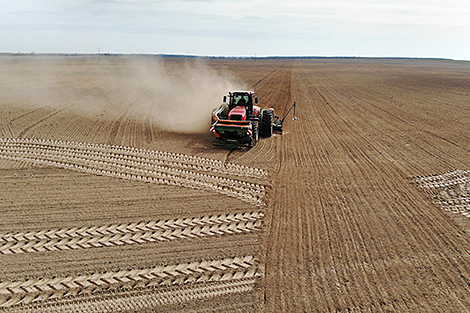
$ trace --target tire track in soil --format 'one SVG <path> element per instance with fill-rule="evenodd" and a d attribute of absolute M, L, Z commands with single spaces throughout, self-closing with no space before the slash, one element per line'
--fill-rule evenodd
<path fill-rule="evenodd" d="M 470 218 L 470 171 L 466 170 L 455 170 L 453 171 L 431 175 L 414 177 L 413 179 L 420 189 L 421 189 L 432 198 L 433 202 L 437 204 L 442 209 L 447 212 L 464 216 L 466 218 Z"/>
<path fill-rule="evenodd" d="M 153 294 L 150 306 L 188 301 L 208 297 L 251 291 L 258 277 L 262 276 L 262 266 L 252 257 L 239 258 L 188 263 L 152 269 L 99 273 L 87 275 L 62 277 L 51 280 L 47 278 L 22 281 L 0 281 L 0 306 L 5 308 L 31 305 L 46 309 L 49 302 L 57 303 L 58 309 L 69 308 L 62 301 L 74 301 L 72 308 L 86 306 L 88 302 L 80 297 L 91 294 L 99 298 L 98 302 L 112 310 L 121 297 L 126 297 L 126 293 L 121 293 L 109 302 L 100 295 L 118 290 L 127 291 L 137 288 L 149 293 L 156 288 L 166 288 L 157 296 Z M 102 175 L 108 175 L 146 181 L 142 174 L 150 175 L 157 168 L 163 174 L 158 183 L 169 183 L 165 180 L 185 178 L 190 181 L 203 183 L 207 180 L 215 181 L 233 190 L 222 194 L 231 195 L 236 190 L 246 200 L 249 193 L 257 196 L 264 192 L 265 186 L 253 182 L 267 181 L 267 171 L 221 161 L 179 154 L 109 145 L 34 139 L 10 139 L 2 138 L 0 142 L 1 157 L 9 159 L 56 166 Z M 26 253 L 116 246 L 209 236 L 241 234 L 261 230 L 263 213 L 259 211 L 182 219 L 96 226 L 77 229 L 59 229 L 1 234 L 1 253 Z M 183 290 L 167 292 L 166 287 L 176 285 L 185 286 Z M 223 288 L 209 288 L 217 281 L 224 282 Z M 141 305 L 139 298 L 132 298 L 137 307 Z M 240 287 L 239 283 L 247 280 L 251 283 Z M 247 200 L 257 206 L 262 203 Z M 232 180 L 233 176 L 244 180 Z M 185 290 L 190 290 L 188 296 Z"/>
<path fill-rule="evenodd" d="M 34 304 L 8 308 L 3 312 L 14 313 L 43 313 L 80 312 L 97 312 L 101 313 L 148 309 L 168 305 L 204 299 L 237 293 L 247 293 L 253 291 L 256 279 L 249 278 L 245 279 L 236 279 L 226 282 L 210 282 L 203 284 L 195 284 L 191 286 L 175 287 L 143 291 L 130 291 L 92 296 L 85 296 L 79 300 L 75 299 L 65 299 L 61 301 L 52 301 L 46 305 L 40 306 Z"/>
<path fill-rule="evenodd" d="M 126 224 L 99 225 L 90 227 L 54 229 L 14 233 L 10 232 L 0 234 L 0 254 L 14 254 L 81 249 L 149 243 L 173 240 L 196 238 L 210 236 L 240 234 L 260 230 L 263 215 L 260 211 L 231 214 L 210 215 L 194 218 L 182 218 L 171 220 L 161 220 L 146 222 L 138 222 Z"/>
<path fill-rule="evenodd" d="M 49 301 L 66 300 L 75 297 L 78 301 L 81 295 L 100 295 L 111 291 L 149 289 L 158 287 L 179 286 L 190 286 L 210 282 L 236 282 L 242 280 L 255 279 L 263 274 L 263 267 L 254 256 L 244 256 L 214 260 L 206 260 L 166 265 L 160 265 L 152 268 L 112 271 L 73 276 L 35 279 L 20 281 L 0 281 L 0 308 L 4 308 L 40 302 L 42 306 Z M 231 284 L 216 294 L 224 294 L 238 292 L 233 290 L 236 286 Z M 196 287 L 192 297 L 207 293 L 205 289 Z M 178 301 L 189 301 L 183 297 Z"/>
<path fill-rule="evenodd" d="M 262 169 L 201 157 L 182 154 L 129 147 L 124 146 L 86 143 L 55 140 L 29 139 L 0 138 L 0 144 L 6 148 L 11 148 L 12 151 L 22 151 L 29 148 L 33 153 L 36 150 L 47 152 L 52 152 L 56 154 L 71 153 L 90 158 L 97 156 L 119 159 L 135 163 L 147 161 L 151 160 L 157 164 L 164 164 L 170 167 L 180 168 L 187 168 L 196 171 L 208 171 L 216 172 L 220 174 L 226 174 L 266 181 L 268 173 Z"/>
<path fill-rule="evenodd" d="M 166 155 L 162 152 L 146 151 L 147 157 L 150 153 L 152 158 L 137 156 L 115 155 L 120 150 L 128 151 L 133 149 L 128 148 L 113 150 L 115 146 L 105 145 L 87 145 L 94 148 L 88 150 L 86 144 L 54 141 L 7 139 L 1 139 L 0 144 L 0 157 L 10 159 L 54 166 L 77 171 L 101 175 L 118 177 L 128 179 L 214 191 L 258 205 L 262 205 L 267 186 L 263 184 L 238 179 L 228 178 L 234 173 L 239 176 L 244 173 L 257 178 L 267 175 L 263 170 L 221 162 L 221 161 L 193 158 L 183 155 L 175 156 L 181 160 L 190 160 L 194 165 L 189 166 L 185 163 L 167 162 L 164 157 L 159 160 L 158 155 Z M 228 177 L 216 175 L 219 173 L 228 173 Z M 210 164 L 210 166 L 198 166 L 198 162 L 204 164 Z"/>

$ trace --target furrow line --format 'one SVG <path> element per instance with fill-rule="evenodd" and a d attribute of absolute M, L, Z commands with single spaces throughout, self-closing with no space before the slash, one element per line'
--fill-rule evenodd
<path fill-rule="evenodd" d="M 26 304 L 45 301 L 49 299 L 58 299 L 73 296 L 100 293 L 113 290 L 121 289 L 150 288 L 154 287 L 225 281 L 253 278 L 261 276 L 264 270 L 262 265 L 252 256 L 246 256 L 213 260 L 208 260 L 168 265 L 162 265 L 150 268 L 115 271 L 85 275 L 32 279 L 21 281 L 0 281 L 0 307 L 9 307 L 21 304 Z"/>
<path fill-rule="evenodd" d="M 67 237 L 63 238 L 10 241 L 0 245 L 0 254 L 14 254 L 44 252 L 93 248 L 118 246 L 149 243 L 182 239 L 187 239 L 211 236 L 236 234 L 252 232 L 261 228 L 261 220 L 254 222 L 223 223 L 221 224 L 201 226 L 178 227 L 171 229 L 162 229 L 150 231 L 139 231 L 127 232 L 105 235 L 95 235 Z"/>
<path fill-rule="evenodd" d="M 114 294 L 106 294 L 80 298 L 74 298 L 61 300 L 53 300 L 52 303 L 46 303 L 42 305 L 34 304 L 8 308 L 3 312 L 14 313 L 50 313 L 73 312 L 95 312 L 104 313 L 121 311 L 126 310 L 133 310 L 154 308 L 160 306 L 181 303 L 224 295 L 252 291 L 256 282 L 256 278 L 248 278 L 246 279 L 238 279 L 222 282 L 200 284 L 196 284 L 188 286 L 167 288 L 163 290 L 157 290 L 131 291 Z"/>

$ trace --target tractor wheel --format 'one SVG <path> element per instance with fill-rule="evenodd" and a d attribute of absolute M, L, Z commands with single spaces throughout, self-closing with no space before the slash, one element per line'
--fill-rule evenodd
<path fill-rule="evenodd" d="M 273 111 L 271 110 L 264 110 L 262 114 L 262 116 L 260 128 L 260 135 L 263 137 L 271 137 L 273 133 Z"/>

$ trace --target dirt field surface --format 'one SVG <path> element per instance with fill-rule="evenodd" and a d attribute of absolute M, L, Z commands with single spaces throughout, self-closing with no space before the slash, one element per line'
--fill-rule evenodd
<path fill-rule="evenodd" d="M 251 60 L 193 60 L 146 57 L 31 57 L 0 57 L 0 312 L 470 312 L 470 63 L 444 60 L 371 59 Z M 190 101 L 198 91 L 206 94 L 212 83 L 216 89 L 235 88 L 256 90 L 263 108 L 273 107 L 280 116 L 296 101 L 296 121 L 289 115 L 284 125 L 285 133 L 261 140 L 254 148 L 229 151 L 212 146 L 212 133 L 198 133 L 192 125 L 206 125 L 197 108 L 210 120 L 210 109 L 219 106 L 223 92 L 207 104 Z"/>

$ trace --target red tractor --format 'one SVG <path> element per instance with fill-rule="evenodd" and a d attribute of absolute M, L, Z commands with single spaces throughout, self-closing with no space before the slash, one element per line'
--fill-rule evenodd
<path fill-rule="evenodd" d="M 259 106 L 254 104 L 258 104 L 258 97 L 255 97 L 253 91 L 237 91 L 235 92 L 229 92 L 228 97 L 224 95 L 223 104 L 212 112 L 212 124 L 210 131 L 215 134 L 216 140 L 215 145 L 219 145 L 228 148 L 236 148 L 240 146 L 244 146 L 253 147 L 260 137 L 271 137 L 274 132 L 282 132 L 282 124 L 285 118 L 295 104 L 291 108 L 281 121 L 274 113 L 274 109 L 261 110 Z"/>

